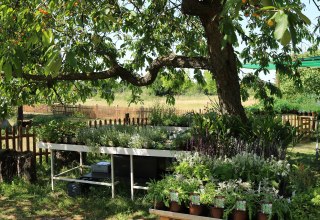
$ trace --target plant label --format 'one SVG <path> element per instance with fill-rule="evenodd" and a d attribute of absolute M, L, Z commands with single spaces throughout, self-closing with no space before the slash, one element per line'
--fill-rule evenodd
<path fill-rule="evenodd" d="M 236 204 L 236 209 L 242 211 L 246 211 L 246 201 L 237 201 Z"/>
<path fill-rule="evenodd" d="M 220 208 L 224 208 L 225 200 L 225 198 L 223 197 L 216 197 L 215 200 L 215 207 Z"/>
<path fill-rule="evenodd" d="M 170 200 L 174 202 L 179 202 L 179 197 L 177 192 L 171 192 L 170 195 Z"/>
<path fill-rule="evenodd" d="M 261 205 L 262 213 L 270 215 L 272 214 L 272 204 L 270 203 L 264 203 Z"/>

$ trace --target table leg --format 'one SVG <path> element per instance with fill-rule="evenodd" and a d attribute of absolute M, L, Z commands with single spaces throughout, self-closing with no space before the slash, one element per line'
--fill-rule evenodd
<path fill-rule="evenodd" d="M 111 182 L 112 194 L 112 198 L 114 198 L 115 194 L 115 189 L 114 174 L 114 158 L 112 153 L 111 155 Z"/>
<path fill-rule="evenodd" d="M 133 159 L 133 155 L 130 155 L 130 171 L 131 187 L 131 199 L 134 200 L 134 187 L 133 189 L 134 185 L 134 174 Z"/>
<path fill-rule="evenodd" d="M 79 152 L 80 156 L 80 172 L 82 176 L 83 173 L 83 165 L 82 152 Z"/>
<path fill-rule="evenodd" d="M 51 155 L 50 153 L 51 157 L 51 186 L 53 192 L 54 189 L 54 179 L 53 181 L 54 174 L 54 150 L 51 149 Z"/>

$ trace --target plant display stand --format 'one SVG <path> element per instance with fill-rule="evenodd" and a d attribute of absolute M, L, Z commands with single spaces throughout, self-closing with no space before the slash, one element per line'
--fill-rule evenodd
<path fill-rule="evenodd" d="M 114 155 L 130 155 L 130 172 L 131 194 L 131 199 L 134 200 L 134 189 L 142 189 L 147 190 L 148 188 L 144 186 L 134 185 L 134 171 L 133 160 L 134 156 L 146 156 L 159 157 L 174 158 L 178 155 L 184 153 L 189 153 L 186 151 L 158 150 L 154 149 L 138 149 L 118 147 L 104 147 L 94 148 L 84 145 L 62 144 L 52 143 L 38 142 L 37 146 L 39 148 L 51 150 L 51 182 L 52 190 L 54 190 L 54 180 L 60 180 L 64 181 L 84 183 L 100 185 L 111 186 L 112 190 L 112 198 L 114 198 L 114 190 L 115 186 L 114 175 Z M 101 182 L 85 180 L 63 177 L 61 176 L 75 170 L 79 168 L 81 172 L 83 168 L 87 168 L 88 166 L 83 165 L 82 158 L 82 152 L 93 152 L 105 154 L 109 154 L 111 157 L 111 182 Z M 80 165 L 78 166 L 58 174 L 54 174 L 54 151 L 60 151 L 58 150 L 67 151 L 75 151 L 80 153 Z"/>
<path fill-rule="evenodd" d="M 159 216 L 160 220 L 220 220 L 220 219 L 208 217 L 192 215 L 188 214 L 173 212 L 161 210 L 153 209 L 149 209 L 149 213 L 152 214 Z"/>

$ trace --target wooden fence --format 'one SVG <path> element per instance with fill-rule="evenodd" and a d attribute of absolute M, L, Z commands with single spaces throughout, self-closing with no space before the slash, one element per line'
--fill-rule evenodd
<path fill-rule="evenodd" d="M 29 151 L 33 152 L 33 156 L 35 157 L 39 156 L 39 160 L 40 164 L 42 164 L 43 158 L 44 156 L 47 163 L 48 161 L 48 157 L 49 153 L 48 150 L 47 150 L 43 152 L 42 149 L 37 149 L 36 146 L 36 135 L 33 129 L 29 126 L 14 126 L 12 127 L 8 127 L 5 129 L 0 129 L 0 150 L 3 149 L 11 149 L 22 152 L 25 151 Z"/>
<path fill-rule="evenodd" d="M 310 138 L 313 134 L 314 135 L 317 130 L 318 123 L 317 122 L 317 118 L 315 114 L 306 115 L 290 114 L 283 114 L 282 117 L 282 122 L 284 123 L 289 122 L 291 126 L 292 126 L 298 129 L 297 130 L 298 134 L 304 136 L 302 137 L 306 137 Z"/>
<path fill-rule="evenodd" d="M 129 107 L 107 106 L 101 106 L 97 105 L 93 106 L 79 105 L 65 105 L 55 104 L 50 107 L 42 105 L 37 106 L 33 107 L 29 106 L 24 106 L 24 111 L 30 113 L 45 113 L 62 114 L 69 115 L 77 113 L 81 113 L 91 119 L 103 118 L 115 118 L 117 119 L 122 117 L 126 114 L 129 113 L 131 117 L 138 118 L 148 118 L 150 113 L 153 108 L 139 107 Z M 174 112 L 179 115 L 185 114 L 191 112 L 190 110 L 175 109 Z"/>
<path fill-rule="evenodd" d="M 148 125 L 148 118 L 133 118 L 125 117 L 127 118 L 119 119 L 112 119 L 96 120 L 92 120 L 88 121 L 88 126 L 91 127 L 100 127 L 106 125 Z"/>

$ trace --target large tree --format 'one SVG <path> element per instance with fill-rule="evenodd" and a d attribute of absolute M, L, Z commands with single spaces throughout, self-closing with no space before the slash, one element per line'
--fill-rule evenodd
<path fill-rule="evenodd" d="M 98 89 L 102 96 L 109 100 L 113 100 L 113 89 L 117 86 L 125 84 L 132 89 L 133 98 L 137 98 L 141 87 L 151 85 L 160 74 L 178 82 L 183 80 L 182 71 L 186 68 L 194 69 L 195 76 L 200 82 L 203 78 L 201 70 L 209 70 L 217 85 L 217 92 L 222 109 L 227 113 L 237 115 L 247 120 L 241 103 L 239 79 L 240 55 L 247 62 L 259 63 L 262 68 L 257 71 L 264 71 L 269 61 L 276 62 L 281 71 L 294 76 L 294 69 L 300 62 L 293 62 L 291 54 L 299 52 L 298 43 L 305 39 L 312 42 L 312 38 L 305 26 L 311 22 L 301 12 L 304 6 L 300 0 L 158 0 L 26 0 L 0 0 L 0 72 L 2 69 L 0 90 L 12 99 L 12 104 L 33 103 L 45 98 L 48 102 L 71 102 L 95 94 Z M 246 45 L 242 51 L 234 51 L 240 43 Z"/>

